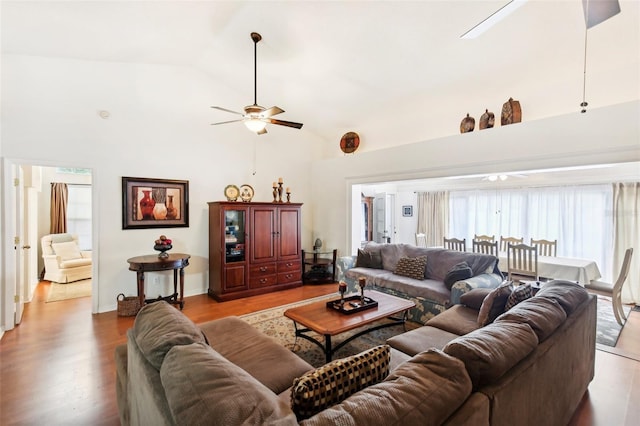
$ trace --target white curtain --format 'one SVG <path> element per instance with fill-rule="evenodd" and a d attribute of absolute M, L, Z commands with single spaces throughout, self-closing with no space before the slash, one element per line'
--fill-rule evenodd
<path fill-rule="evenodd" d="M 450 192 L 450 221 L 448 234 L 453 237 L 471 240 L 475 234 L 494 235 L 497 241 L 500 236 L 523 238 L 525 243 L 530 243 L 530 238 L 539 239 L 558 240 L 558 256 L 581 258 L 593 260 L 597 263 L 604 280 L 612 279 L 613 223 L 611 216 L 612 190 L 611 185 L 584 185 L 580 186 L 505 189 L 485 190 L 455 191 Z"/>
<path fill-rule="evenodd" d="M 427 247 L 440 246 L 443 244 L 443 239 L 449 226 L 449 196 L 448 192 L 426 192 L 417 194 L 417 214 L 418 218 L 417 233 L 422 233 L 426 234 L 426 243 Z"/>
<path fill-rule="evenodd" d="M 614 280 L 617 279 L 626 249 L 632 247 L 634 251 L 628 277 L 623 287 L 622 296 L 623 303 L 634 303 L 640 305 L 640 183 L 614 183 L 613 188 L 613 211 L 614 233 L 614 254 L 613 258 Z"/>

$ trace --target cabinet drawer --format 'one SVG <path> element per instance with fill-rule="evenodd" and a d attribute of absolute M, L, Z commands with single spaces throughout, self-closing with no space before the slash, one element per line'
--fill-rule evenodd
<path fill-rule="evenodd" d="M 250 276 L 250 288 L 258 288 L 271 286 L 277 284 L 277 275 L 266 275 L 262 276 Z"/>
<path fill-rule="evenodd" d="M 295 261 L 282 261 L 277 264 L 278 273 L 280 273 L 298 271 L 302 270 L 301 269 L 301 263 L 300 259 Z"/>
<path fill-rule="evenodd" d="M 283 284 L 301 281 L 301 274 L 300 270 L 296 270 L 298 271 L 292 271 L 279 273 L 278 276 L 278 284 Z"/>
<path fill-rule="evenodd" d="M 251 265 L 250 268 L 250 275 L 252 278 L 260 276 L 268 275 L 272 275 L 276 274 L 276 263 L 263 263 L 265 264 Z"/>

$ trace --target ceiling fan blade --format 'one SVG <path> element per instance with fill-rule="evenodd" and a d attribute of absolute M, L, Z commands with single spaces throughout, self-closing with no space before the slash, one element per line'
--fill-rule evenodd
<path fill-rule="evenodd" d="M 244 119 L 238 119 L 236 120 L 225 121 L 223 122 L 211 123 L 211 125 L 216 125 L 225 124 L 229 123 L 240 122 L 244 121 Z"/>
<path fill-rule="evenodd" d="M 210 107 L 216 109 L 231 113 L 241 115 L 245 115 L 242 113 L 238 112 L 221 107 L 215 106 Z"/>
<path fill-rule="evenodd" d="M 303 124 L 294 122 L 287 121 L 275 119 L 267 119 L 267 121 L 273 124 L 281 125 L 298 129 L 302 128 Z"/>
<path fill-rule="evenodd" d="M 285 111 L 280 108 L 276 106 L 274 106 L 270 108 L 263 111 L 261 115 L 265 118 L 266 118 L 285 112 Z"/>

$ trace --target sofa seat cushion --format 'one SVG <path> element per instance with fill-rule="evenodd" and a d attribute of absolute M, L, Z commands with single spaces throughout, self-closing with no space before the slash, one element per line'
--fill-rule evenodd
<path fill-rule="evenodd" d="M 231 362 L 243 369 L 276 394 L 280 393 L 290 387 L 294 379 L 315 368 L 310 365 L 274 339 L 260 332 L 248 323 L 237 317 L 231 316 L 200 324 L 200 327 L 207 338 L 211 347 Z"/>
<path fill-rule="evenodd" d="M 223 357 L 210 347 L 202 343 L 196 343 L 189 345 L 173 347 L 167 354 L 160 370 L 160 375 L 171 413 L 176 424 L 195 425 L 211 425 L 272 424 L 293 425 L 297 424 L 295 416 L 288 405 L 282 401 L 271 391 L 242 369 Z"/>
<path fill-rule="evenodd" d="M 354 394 L 340 403 L 326 409 L 312 417 L 302 421 L 300 425 L 365 425 L 369 426 L 442 424 L 469 397 L 471 390 L 471 382 L 462 362 L 437 350 L 430 350 L 418 354 L 400 366 L 383 381 Z"/>
<path fill-rule="evenodd" d="M 61 261 L 59 264 L 60 269 L 74 268 L 78 267 L 87 266 L 91 266 L 92 264 L 92 259 L 90 258 L 78 258 L 76 259 Z"/>
<path fill-rule="evenodd" d="M 537 292 L 536 297 L 542 297 L 556 300 L 562 307 L 568 316 L 579 306 L 583 304 L 588 299 L 589 295 L 587 291 L 580 285 L 573 282 L 562 280 L 553 280 L 543 284 L 540 290 Z"/>
<path fill-rule="evenodd" d="M 567 316 L 560 304 L 556 300 L 539 297 L 532 297 L 520 303 L 504 313 L 497 318 L 495 322 L 506 321 L 511 321 L 525 323 L 529 324 L 538 337 L 539 342 L 543 342 L 566 320 Z"/>
<path fill-rule="evenodd" d="M 451 341 L 459 336 L 456 334 L 434 327 L 427 325 L 395 336 L 387 339 L 387 344 L 396 349 L 410 356 L 412 356 L 432 348 L 437 349 L 441 349 Z"/>
<path fill-rule="evenodd" d="M 360 277 L 366 277 L 368 285 L 391 289 L 411 297 L 421 297 L 428 300 L 432 300 L 446 306 L 450 303 L 451 293 L 446 287 L 443 282 L 427 279 L 419 280 L 395 274 L 391 271 L 383 269 L 354 268 L 346 271 L 345 276 L 355 280 Z"/>
<path fill-rule="evenodd" d="M 341 401 L 358 391 L 377 383 L 386 378 L 389 372 L 390 356 L 390 347 L 386 345 L 380 345 L 352 356 L 335 360 L 294 380 L 291 389 L 291 406 L 298 419 L 307 418 Z"/>
<path fill-rule="evenodd" d="M 458 335 L 458 336 L 467 334 L 479 328 L 477 320 L 478 316 L 478 311 L 463 305 L 455 305 L 442 313 L 434 317 L 427 321 L 426 325 L 437 328 Z"/>
<path fill-rule="evenodd" d="M 481 308 L 484 300 L 493 289 L 494 288 L 486 288 L 483 287 L 479 288 L 475 288 L 467 292 L 460 296 L 460 303 L 472 309 L 479 311 Z"/>
<path fill-rule="evenodd" d="M 534 350 L 539 343 L 536 335 L 528 324 L 509 321 L 502 321 L 498 323 L 492 323 L 468 334 L 455 339 L 444 347 L 444 352 L 463 361 L 470 376 L 475 389 L 494 382 L 510 369 Z"/>
<path fill-rule="evenodd" d="M 206 343 L 204 336 L 199 328 L 188 318 L 178 310 L 164 301 L 159 301 L 144 306 L 136 316 L 132 330 L 132 334 L 141 352 L 153 367 L 159 370 L 166 354 L 174 345 L 188 345 L 192 343 Z"/>

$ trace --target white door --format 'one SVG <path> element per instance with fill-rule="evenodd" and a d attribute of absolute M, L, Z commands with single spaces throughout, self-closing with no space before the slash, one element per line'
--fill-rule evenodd
<path fill-rule="evenodd" d="M 23 170 L 21 166 L 17 165 L 13 165 L 13 171 L 14 181 L 13 190 L 15 191 L 14 220 L 14 231 L 15 275 L 14 292 L 15 308 L 15 325 L 20 324 L 24 308 L 24 302 L 26 293 L 25 278 L 25 248 L 27 251 L 29 246 L 24 237 L 25 234 L 24 229 L 25 224 L 24 215 L 24 187 Z"/>
<path fill-rule="evenodd" d="M 385 194 L 376 194 L 373 201 L 373 240 L 378 243 L 384 243 L 388 242 L 387 237 L 386 221 Z"/>

